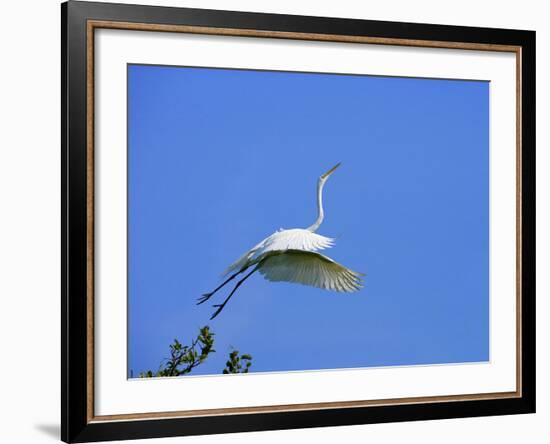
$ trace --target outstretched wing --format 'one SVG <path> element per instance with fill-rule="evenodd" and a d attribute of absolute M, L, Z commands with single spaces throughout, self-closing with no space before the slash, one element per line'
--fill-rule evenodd
<path fill-rule="evenodd" d="M 339 292 L 354 292 L 362 288 L 361 273 L 353 271 L 319 253 L 297 250 L 288 250 L 269 253 L 260 261 L 259 271 L 267 280 L 275 282 L 281 281 L 301 284 Z"/>
<path fill-rule="evenodd" d="M 262 255 L 271 251 L 293 250 L 312 251 L 316 251 L 332 247 L 334 244 L 334 239 L 317 234 L 305 229 L 297 229 L 279 230 L 267 238 L 259 245 L 256 256 Z"/>
<path fill-rule="evenodd" d="M 304 229 L 289 229 L 287 230 L 279 230 L 266 238 L 245 253 L 234 262 L 224 271 L 223 275 L 239 271 L 247 267 L 252 263 L 256 263 L 259 258 L 270 252 L 279 251 L 293 250 L 316 251 L 331 247 L 335 244 L 333 239 L 309 231 Z"/>

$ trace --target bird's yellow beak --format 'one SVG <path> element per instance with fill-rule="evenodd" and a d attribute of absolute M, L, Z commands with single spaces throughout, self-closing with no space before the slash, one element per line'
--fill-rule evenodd
<path fill-rule="evenodd" d="M 328 178 L 341 164 L 340 162 L 337 164 L 325 173 L 319 177 L 319 178 L 323 180 Z"/>

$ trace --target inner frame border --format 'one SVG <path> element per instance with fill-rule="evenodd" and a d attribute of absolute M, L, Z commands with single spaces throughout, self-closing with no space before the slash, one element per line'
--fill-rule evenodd
<path fill-rule="evenodd" d="M 86 122 L 87 143 L 86 147 L 87 169 L 86 179 L 87 189 L 86 193 L 87 283 L 86 290 L 87 332 L 87 370 L 86 374 L 87 388 L 86 410 L 88 423 L 169 418 L 185 418 L 207 416 L 222 416 L 244 414 L 303 411 L 428 403 L 521 398 L 523 393 L 522 380 L 522 207 L 522 46 L 481 43 L 441 41 L 294 32 L 178 25 L 174 25 L 102 20 L 86 20 L 86 107 L 87 111 Z M 279 405 L 161 412 L 150 412 L 95 416 L 94 411 L 94 218 L 94 57 L 94 40 L 95 30 L 100 28 L 139 31 L 168 32 L 230 36 L 353 43 L 415 47 L 454 49 L 515 53 L 516 59 L 516 392 L 479 393 L 459 395 L 399 398 L 379 400 L 341 401 L 334 402 Z"/>

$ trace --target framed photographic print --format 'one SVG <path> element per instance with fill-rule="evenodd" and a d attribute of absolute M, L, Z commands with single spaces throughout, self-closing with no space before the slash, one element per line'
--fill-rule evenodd
<path fill-rule="evenodd" d="M 62 440 L 78 442 L 524 413 L 535 412 L 535 32 L 525 31 L 68 1 L 62 5 L 62 361 Z"/>

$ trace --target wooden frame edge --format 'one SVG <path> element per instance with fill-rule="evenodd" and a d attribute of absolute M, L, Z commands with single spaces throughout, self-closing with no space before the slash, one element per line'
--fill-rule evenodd
<path fill-rule="evenodd" d="M 443 41 L 412 39 L 329 34 L 275 31 L 217 27 L 182 25 L 154 24 L 134 22 L 99 20 L 91 19 L 87 22 L 92 31 L 96 28 L 141 31 L 183 33 L 209 35 L 268 38 L 346 43 L 405 46 L 450 49 L 459 49 L 504 52 L 518 52 L 522 47 L 515 45 L 510 45 Z"/>
<path fill-rule="evenodd" d="M 522 396 L 517 392 L 503 392 L 483 394 L 437 396 L 429 397 L 421 397 L 399 398 L 379 400 L 346 401 L 300 404 L 288 404 L 264 406 L 211 409 L 202 409 L 181 411 L 152 412 L 94 416 L 90 423 L 108 422 L 132 420 L 146 420 L 176 418 L 188 418 L 237 415 L 242 414 L 252 414 L 326 410 L 344 408 L 378 407 L 385 406 L 419 404 L 417 403 L 429 404 L 445 402 L 454 402 L 521 398 Z"/>
<path fill-rule="evenodd" d="M 94 229 L 95 225 L 94 216 L 95 207 L 94 202 L 95 179 L 94 160 L 94 130 L 95 126 L 94 75 L 94 26 L 87 26 L 86 33 L 86 106 L 87 118 L 86 133 L 87 137 L 86 154 L 86 181 L 87 189 L 86 193 L 87 221 L 87 296 L 86 300 L 87 320 L 86 326 L 87 334 L 87 403 L 86 410 L 88 423 L 93 420 L 95 408 L 95 387 L 94 378 L 95 352 L 94 319 L 95 315 L 94 306 L 94 265 L 95 261 L 94 256 L 95 247 L 94 240 Z"/>

